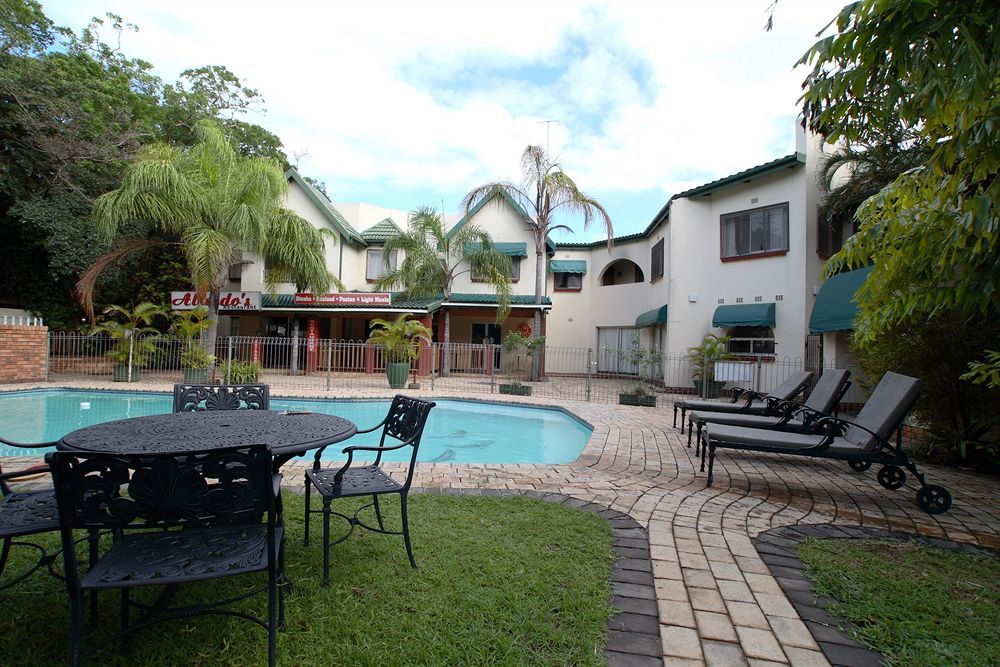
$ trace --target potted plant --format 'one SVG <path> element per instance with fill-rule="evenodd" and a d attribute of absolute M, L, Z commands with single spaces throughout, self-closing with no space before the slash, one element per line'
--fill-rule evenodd
<path fill-rule="evenodd" d="M 243 362 L 238 360 L 223 362 L 220 366 L 220 370 L 225 384 L 232 385 L 237 385 L 252 384 L 257 382 L 261 369 L 260 364 L 252 361 Z"/>
<path fill-rule="evenodd" d="M 106 316 L 116 316 L 120 319 L 109 319 L 95 326 L 91 334 L 106 333 L 116 342 L 106 355 L 113 363 L 113 381 L 134 381 L 138 379 L 138 369 L 148 363 L 150 357 L 158 352 L 154 339 L 159 334 L 158 330 L 151 326 L 153 319 L 165 313 L 160 307 L 150 302 L 139 303 L 132 311 L 117 305 L 110 306 L 103 311 Z"/>
<path fill-rule="evenodd" d="M 642 347 L 638 335 L 632 335 L 630 348 L 618 351 L 621 361 L 635 367 L 637 371 L 636 383 L 631 392 L 624 392 L 619 394 L 619 404 L 648 407 L 656 407 L 657 399 L 649 385 L 649 380 L 651 369 L 662 361 L 662 353 L 659 349 Z"/>
<path fill-rule="evenodd" d="M 375 327 L 367 342 L 381 347 L 384 351 L 386 363 L 386 372 L 390 387 L 397 389 L 405 387 L 411 364 L 418 357 L 421 339 L 429 343 L 433 332 L 418 321 L 407 319 L 408 314 L 402 312 L 394 321 L 375 319 L 371 323 Z"/>
<path fill-rule="evenodd" d="M 545 345 L 545 336 L 530 338 L 523 335 L 518 331 L 509 331 L 503 342 L 503 346 L 506 351 L 511 352 L 522 348 L 529 361 L 529 365 L 535 353 Z M 499 393 L 513 395 L 532 395 L 532 386 L 524 385 L 520 379 L 524 374 L 520 367 L 521 355 L 517 354 L 517 367 L 509 372 L 510 383 L 504 384 L 499 384 Z"/>
<path fill-rule="evenodd" d="M 172 329 L 182 339 L 183 349 L 180 356 L 180 360 L 184 375 L 184 384 L 206 384 L 210 368 L 214 365 L 216 358 L 203 347 L 200 340 L 201 334 L 211 326 L 212 322 L 208 317 L 208 308 L 201 306 L 191 310 L 174 311 Z"/>
<path fill-rule="evenodd" d="M 691 379 L 700 396 L 706 398 L 716 398 L 720 396 L 725 382 L 714 381 L 715 363 L 729 358 L 728 347 L 729 337 L 707 334 L 698 346 L 689 347 L 687 357 L 690 363 Z"/>

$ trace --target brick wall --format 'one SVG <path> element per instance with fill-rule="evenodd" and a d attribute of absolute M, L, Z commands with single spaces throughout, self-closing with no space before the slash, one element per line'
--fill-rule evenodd
<path fill-rule="evenodd" d="M 45 364 L 48 339 L 48 328 L 44 326 L 28 326 L 0 324 L 0 383 L 36 382 L 45 380 Z"/>

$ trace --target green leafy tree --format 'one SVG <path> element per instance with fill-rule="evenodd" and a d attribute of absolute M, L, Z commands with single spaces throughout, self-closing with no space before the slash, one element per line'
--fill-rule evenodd
<path fill-rule="evenodd" d="M 835 19 L 836 32 L 819 40 L 800 61 L 813 67 L 804 84 L 804 115 L 809 126 L 830 141 L 872 147 L 893 136 L 912 136 L 914 145 L 928 146 L 929 154 L 916 168 L 901 174 L 858 209 L 859 230 L 827 265 L 827 273 L 874 263 L 873 272 L 860 292 L 855 336 L 861 347 L 897 326 L 959 313 L 991 313 L 1000 309 L 1000 264 L 997 244 L 1000 237 L 1000 181 L 996 176 L 1000 164 L 998 84 L 1000 80 L 1000 32 L 996 28 L 1000 5 L 986 0 L 971 0 L 959 3 L 940 0 L 865 0 L 848 4 Z"/>
<path fill-rule="evenodd" d="M 581 191 L 571 177 L 563 171 L 562 166 L 539 146 L 528 145 L 521 156 L 522 182 L 498 181 L 483 184 L 470 191 L 462 201 L 466 215 L 481 202 L 498 197 L 513 202 L 527 217 L 527 223 L 533 234 L 536 259 L 534 304 L 541 304 L 545 281 L 545 267 L 546 245 L 550 234 L 557 229 L 572 230 L 565 225 L 556 223 L 557 216 L 562 213 L 582 215 L 585 229 L 597 218 L 603 223 L 610 248 L 613 235 L 612 222 L 608 213 L 598 201 Z M 541 334 L 541 311 L 535 308 L 533 332 L 536 336 Z M 533 358 L 532 378 L 537 380 L 540 370 L 540 356 Z"/>
<path fill-rule="evenodd" d="M 280 166 L 270 159 L 241 157 L 214 123 L 201 121 L 195 129 L 200 142 L 184 152 L 163 144 L 147 146 L 127 168 L 120 186 L 96 199 L 94 214 L 99 230 L 111 239 L 132 220 L 147 220 L 166 235 L 178 238 L 186 257 L 193 285 L 209 296 L 209 316 L 213 323 L 204 336 L 207 351 L 214 350 L 218 319 L 219 295 L 226 282 L 230 265 L 241 262 L 243 250 L 255 252 L 272 268 L 266 278 L 270 285 L 293 276 L 297 282 L 315 291 L 327 291 L 332 279 L 325 265 L 323 234 L 309 223 L 280 204 L 288 185 Z M 158 242 L 138 240 L 102 257 L 81 280 L 80 291 L 83 302 L 91 303 L 93 283 L 102 269 L 136 248 Z"/>
<path fill-rule="evenodd" d="M 375 281 L 376 288 L 384 290 L 400 288 L 406 298 L 426 298 L 442 294 L 446 302 L 450 300 L 455 279 L 473 268 L 492 286 L 498 298 L 497 323 L 506 318 L 510 310 L 511 278 L 510 258 L 496 251 L 491 237 L 485 230 L 474 224 L 466 224 L 453 235 L 449 236 L 441 216 L 430 206 L 413 211 L 409 218 L 407 231 L 390 237 L 383 246 L 383 256 L 387 257 L 395 253 L 404 255 L 397 265 Z M 450 345 L 450 308 L 444 309 L 444 344 Z M 451 370 L 447 354 L 441 371 L 446 374 Z"/>

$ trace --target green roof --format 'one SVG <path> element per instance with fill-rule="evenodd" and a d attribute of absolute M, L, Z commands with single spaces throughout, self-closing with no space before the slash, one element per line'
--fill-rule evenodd
<path fill-rule="evenodd" d="M 295 182 L 304 192 L 309 199 L 347 242 L 364 246 L 368 244 L 361 236 L 347 221 L 333 205 L 328 198 L 310 184 L 293 168 L 289 168 L 285 173 L 285 178 Z"/>
<path fill-rule="evenodd" d="M 717 307 L 713 316 L 712 327 L 727 328 L 741 326 L 775 326 L 775 303 L 754 303 L 748 304 L 721 305 Z"/>
<path fill-rule="evenodd" d="M 587 270 L 587 262 L 584 260 L 550 260 L 549 264 L 550 272 L 555 273 L 586 274 Z"/>
<path fill-rule="evenodd" d="M 402 229 L 390 218 L 385 219 L 366 229 L 360 233 L 361 238 L 368 244 L 379 244 L 383 243 L 391 237 L 402 233 Z"/>
<path fill-rule="evenodd" d="M 512 257 L 527 257 L 527 242 L 493 242 L 494 248 L 498 253 Z M 464 249 L 465 253 L 474 252 L 480 248 L 480 244 L 467 244 Z"/>
<path fill-rule="evenodd" d="M 666 324 L 668 320 L 668 306 L 666 304 L 658 308 L 642 313 L 635 319 L 635 327 L 644 327 L 662 325 Z"/>
<path fill-rule="evenodd" d="M 498 300 L 496 295 L 491 293 L 452 293 L 450 302 L 457 303 L 490 304 L 496 304 Z M 511 305 L 534 305 L 534 295 L 511 295 Z M 551 305 L 551 298 L 547 296 L 542 296 L 542 305 Z"/>
<path fill-rule="evenodd" d="M 432 297 L 418 297 L 404 298 L 401 292 L 392 292 L 391 297 L 391 304 L 387 306 L 370 304 L 358 305 L 300 304 L 294 304 L 295 294 L 262 294 L 262 307 L 294 310 L 337 309 L 367 311 L 385 309 L 403 309 L 435 311 L 440 307 L 444 300 L 441 292 Z M 487 293 L 452 293 L 450 303 L 487 304 L 497 304 L 497 295 Z M 526 306 L 535 304 L 533 295 L 511 295 L 511 304 L 515 306 Z M 546 295 L 542 300 L 542 305 L 551 305 L 551 299 Z"/>
<path fill-rule="evenodd" d="M 820 333 L 853 330 L 857 309 L 857 304 L 854 297 L 858 289 L 863 285 L 873 267 L 866 267 L 857 270 L 841 273 L 829 278 L 821 287 L 814 303 L 809 323 L 810 333 Z"/>

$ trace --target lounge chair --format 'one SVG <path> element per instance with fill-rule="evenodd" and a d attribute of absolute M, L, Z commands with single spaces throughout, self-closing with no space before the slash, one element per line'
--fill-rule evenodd
<path fill-rule="evenodd" d="M 689 415 L 690 422 L 696 425 L 698 449 L 695 454 L 701 454 L 701 435 L 703 427 L 706 423 L 712 423 L 804 433 L 810 432 L 814 423 L 820 418 L 833 415 L 837 405 L 851 385 L 849 381 L 850 371 L 842 369 L 825 370 L 802 405 L 792 401 L 779 402 L 774 415 L 754 415 L 738 413 L 698 410 L 691 411 Z M 688 430 L 688 448 L 691 444 L 691 428 Z"/>
<path fill-rule="evenodd" d="M 930 514 L 943 513 L 951 507 L 951 494 L 941 486 L 927 484 L 924 477 L 909 459 L 902 447 L 901 437 L 904 418 L 915 403 L 920 391 L 920 380 L 888 371 L 855 419 L 849 422 L 826 416 L 815 423 L 816 434 L 791 433 L 722 424 L 708 423 L 703 432 L 704 446 L 708 451 L 708 486 L 712 485 L 714 464 L 717 449 L 744 450 L 823 458 L 847 461 L 853 469 L 860 472 L 875 464 L 883 464 L 876 478 L 886 489 L 900 489 L 906 482 L 905 466 L 921 484 L 916 496 L 917 505 Z M 895 445 L 891 439 L 894 430 L 896 434 Z"/>
<path fill-rule="evenodd" d="M 681 409 L 681 424 L 683 429 L 686 412 L 692 410 L 705 410 L 721 412 L 752 414 L 767 414 L 773 411 L 780 402 L 793 400 L 808 384 L 813 374 L 807 371 L 799 371 L 793 373 L 770 392 L 766 394 L 756 392 L 741 388 L 735 388 L 730 401 L 692 399 L 674 402 L 674 428 L 677 424 L 677 409 Z"/>

